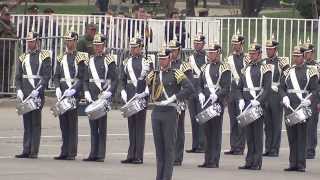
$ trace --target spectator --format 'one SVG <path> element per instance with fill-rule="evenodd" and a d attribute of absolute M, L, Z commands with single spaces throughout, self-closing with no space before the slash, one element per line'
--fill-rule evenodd
<path fill-rule="evenodd" d="M 16 38 L 16 33 L 15 28 L 12 23 L 10 19 L 11 17 L 7 5 L 2 5 L 0 8 L 0 60 L 0 92 L 5 92 L 5 93 L 10 91 L 9 86 L 10 88 L 10 83 L 14 61 L 14 57 L 15 45 L 16 41 L 12 38 Z M 1 39 L 2 38 L 10 38 L 12 39 Z"/>
<path fill-rule="evenodd" d="M 108 10 L 109 0 L 96 0 L 96 4 L 95 2 L 96 8 L 97 8 L 99 12 L 107 12 Z"/>
<path fill-rule="evenodd" d="M 186 34 L 185 24 L 184 23 L 179 21 L 180 20 L 179 13 L 178 11 L 173 11 L 170 15 L 169 17 L 171 21 L 166 22 L 165 29 L 165 38 L 166 42 L 170 42 L 169 41 L 174 39 L 174 37 L 175 35 L 177 39 L 180 43 L 181 41 L 181 47 L 184 48 L 185 48 L 185 44 Z M 180 32 L 180 26 L 182 26 L 181 29 L 181 35 Z"/>
<path fill-rule="evenodd" d="M 91 23 L 86 25 L 86 31 L 84 36 L 80 38 L 78 42 L 77 49 L 79 51 L 88 53 L 90 56 L 94 54 L 93 45 L 93 40 L 95 33 L 96 35 L 97 28 L 96 24 Z"/>

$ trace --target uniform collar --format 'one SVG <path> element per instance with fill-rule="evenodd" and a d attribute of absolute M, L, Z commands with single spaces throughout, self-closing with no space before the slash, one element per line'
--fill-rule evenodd
<path fill-rule="evenodd" d="M 217 62 L 213 62 L 209 61 L 209 64 L 217 65 L 222 63 L 221 62 L 220 60 Z"/>
<path fill-rule="evenodd" d="M 77 50 L 72 50 L 74 51 L 66 51 L 66 54 L 69 55 L 75 55 L 77 52 Z"/>
<path fill-rule="evenodd" d="M 35 49 L 30 51 L 29 49 L 29 54 L 32 55 L 33 55 L 37 54 L 40 50 L 37 48 Z"/>
<path fill-rule="evenodd" d="M 202 49 L 203 50 L 198 50 L 200 51 L 196 50 L 195 49 L 194 54 L 197 55 L 205 55 L 206 54 L 204 50 Z"/>

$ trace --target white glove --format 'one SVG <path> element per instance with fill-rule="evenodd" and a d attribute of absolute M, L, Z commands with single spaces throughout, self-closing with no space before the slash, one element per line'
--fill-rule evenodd
<path fill-rule="evenodd" d="M 143 98 L 147 96 L 149 94 L 145 92 L 141 92 L 143 93 L 135 94 L 136 98 Z"/>
<path fill-rule="evenodd" d="M 200 104 L 203 105 L 205 101 L 205 95 L 203 93 L 199 93 L 198 97 L 199 99 Z"/>
<path fill-rule="evenodd" d="M 57 99 L 60 99 L 62 95 L 61 89 L 60 88 L 56 88 L 56 91 L 55 91 Z"/>
<path fill-rule="evenodd" d="M 160 102 L 160 105 L 167 105 L 175 101 L 176 100 L 176 96 L 174 95 L 170 97 L 166 100 Z"/>
<path fill-rule="evenodd" d="M 289 96 L 284 96 L 282 100 L 282 102 L 286 107 L 290 107 L 290 101 L 288 97 Z"/>
<path fill-rule="evenodd" d="M 64 96 L 69 97 L 73 96 L 76 92 L 76 90 L 74 89 L 69 89 L 65 90 L 65 91 L 63 95 Z"/>
<path fill-rule="evenodd" d="M 254 106 L 259 106 L 260 104 L 260 102 L 256 100 L 251 100 L 251 105 Z"/>
<path fill-rule="evenodd" d="M 33 90 L 30 95 L 33 99 L 34 98 L 38 97 L 39 93 L 39 91 L 35 90 Z"/>
<path fill-rule="evenodd" d="M 213 94 L 210 94 L 210 98 L 213 104 L 218 98 L 218 97 L 215 93 L 211 93 Z"/>
<path fill-rule="evenodd" d="M 121 93 L 121 97 L 122 99 L 126 104 L 127 100 L 127 94 L 125 90 L 122 90 Z"/>
<path fill-rule="evenodd" d="M 22 101 L 24 97 L 24 95 L 22 91 L 23 90 L 18 89 L 20 90 L 17 90 L 17 98 L 21 100 Z"/>
<path fill-rule="evenodd" d="M 101 98 L 106 99 L 112 96 L 112 93 L 109 91 L 103 91 L 101 94 Z"/>
<path fill-rule="evenodd" d="M 245 106 L 245 102 L 244 99 L 240 99 L 239 102 L 239 109 L 242 110 L 243 110 Z"/>
<path fill-rule="evenodd" d="M 90 102 L 89 103 L 93 101 L 91 95 L 89 91 L 85 91 L 84 94 L 86 101 Z"/>
<path fill-rule="evenodd" d="M 301 101 L 301 105 L 306 107 L 311 105 L 311 101 L 308 99 L 304 99 Z"/>

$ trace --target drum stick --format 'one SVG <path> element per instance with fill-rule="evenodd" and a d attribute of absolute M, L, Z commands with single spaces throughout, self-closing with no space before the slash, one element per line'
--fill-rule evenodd
<path fill-rule="evenodd" d="M 21 102 L 24 103 L 31 98 L 31 92 L 28 97 L 24 100 Z M 42 86 L 41 84 L 37 89 L 34 89 L 38 91 Z"/>
<path fill-rule="evenodd" d="M 298 110 L 298 108 L 299 110 L 302 105 L 302 101 L 307 99 L 311 97 L 312 93 L 309 94 L 303 99 L 302 100 L 298 107 L 294 110 L 294 112 Z"/>

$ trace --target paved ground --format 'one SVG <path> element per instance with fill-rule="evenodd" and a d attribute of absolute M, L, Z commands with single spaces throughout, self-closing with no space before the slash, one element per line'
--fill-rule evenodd
<path fill-rule="evenodd" d="M 156 170 L 154 148 L 152 132 L 150 126 L 150 112 L 148 113 L 145 156 L 144 165 L 123 165 L 119 162 L 126 157 L 126 152 L 128 143 L 127 126 L 126 120 L 121 117 L 119 111 L 114 110 L 109 113 L 108 124 L 107 155 L 107 160 L 103 163 L 82 162 L 81 159 L 87 156 L 89 149 L 89 127 L 87 117 L 79 117 L 79 155 L 76 161 L 56 161 L 51 158 L 59 153 L 60 143 L 60 135 L 58 121 L 50 114 L 48 106 L 45 108 L 43 114 L 43 127 L 40 154 L 40 158 L 35 160 L 27 159 L 17 159 L 13 158 L 14 155 L 21 152 L 22 130 L 22 124 L 19 117 L 16 115 L 15 110 L 12 106 L 3 106 L 3 101 L 0 110 L 0 180 L 33 180 L 37 179 L 42 180 L 60 179 L 77 180 L 82 179 L 99 180 L 103 179 L 114 180 L 150 180 L 154 179 Z M 307 173 L 286 173 L 282 169 L 288 166 L 288 148 L 286 134 L 283 130 L 282 138 L 283 136 L 282 146 L 279 158 L 264 158 L 263 163 L 263 168 L 260 172 L 254 171 L 241 171 L 237 170 L 238 166 L 243 164 L 245 156 L 227 156 L 221 155 L 220 169 L 200 169 L 196 167 L 203 162 L 203 154 L 186 154 L 183 166 L 175 168 L 173 180 L 189 180 L 230 179 L 244 180 L 253 179 L 273 179 L 277 180 L 288 179 L 292 180 L 297 179 L 320 179 L 320 164 L 319 157 L 315 160 L 307 161 Z M 223 129 L 223 150 L 228 149 L 229 139 L 229 124 L 227 119 L 225 119 Z M 186 148 L 190 148 L 191 138 L 190 130 L 191 131 L 189 118 L 187 115 L 186 124 Z"/>

